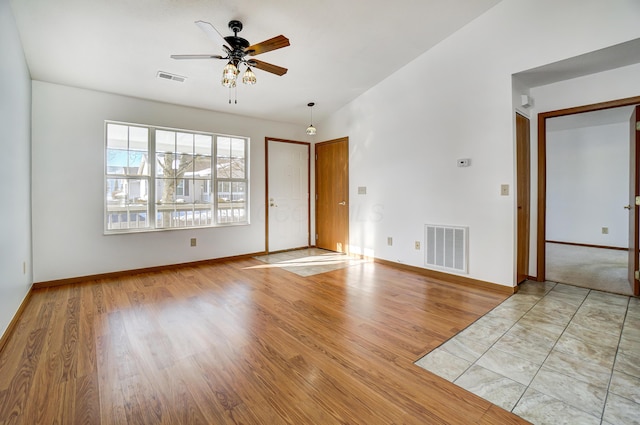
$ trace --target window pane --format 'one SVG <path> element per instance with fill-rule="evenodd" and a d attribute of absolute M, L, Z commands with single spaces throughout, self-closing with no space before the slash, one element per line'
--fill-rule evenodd
<path fill-rule="evenodd" d="M 117 174 L 122 175 L 126 174 L 127 166 L 128 162 L 128 151 L 120 149 L 114 149 L 108 148 L 106 154 L 106 170 L 107 174 Z"/>
<path fill-rule="evenodd" d="M 171 204 L 175 203 L 176 195 L 176 183 L 175 179 L 156 178 L 156 198 L 158 199 L 157 204 Z"/>
<path fill-rule="evenodd" d="M 231 178 L 230 165 L 230 158 L 217 156 L 217 162 L 216 167 L 217 165 L 216 177 L 221 178 Z"/>
<path fill-rule="evenodd" d="M 176 203 L 194 203 L 192 198 L 191 193 L 193 193 L 193 179 L 178 179 L 176 185 Z"/>
<path fill-rule="evenodd" d="M 246 221 L 246 182 L 218 181 L 217 187 L 218 191 L 217 196 L 217 217 L 218 223 L 230 223 Z"/>
<path fill-rule="evenodd" d="M 189 177 L 193 177 L 193 173 L 195 157 L 190 154 L 178 154 L 176 163 L 174 165 L 175 175 L 178 179 L 183 176 Z"/>
<path fill-rule="evenodd" d="M 107 126 L 107 148 L 124 149 L 128 149 L 128 126 L 109 123 Z"/>
<path fill-rule="evenodd" d="M 194 166 L 194 172 L 196 177 L 211 177 L 211 162 L 212 158 L 209 156 L 198 155 L 195 159 Z"/>
<path fill-rule="evenodd" d="M 231 156 L 234 158 L 240 158 L 244 159 L 245 155 L 245 140 L 243 139 L 232 139 L 232 149 Z"/>
<path fill-rule="evenodd" d="M 156 155 L 156 175 L 168 178 L 173 178 L 192 177 L 195 158 L 191 155 L 180 154 L 178 155 L 171 153 L 160 153 Z"/>
<path fill-rule="evenodd" d="M 194 135 L 186 133 L 177 133 L 176 152 L 181 153 L 192 154 L 194 150 Z"/>
<path fill-rule="evenodd" d="M 156 140 L 156 152 L 176 152 L 175 143 L 175 132 L 168 131 L 162 130 L 156 130 L 155 134 Z"/>
<path fill-rule="evenodd" d="M 191 193 L 192 199 L 194 203 L 203 203 L 210 204 L 212 201 L 210 180 L 198 179 L 192 180 L 192 187 L 193 189 Z"/>
<path fill-rule="evenodd" d="M 106 217 L 108 230 L 121 229 L 126 229 L 145 228 L 149 227 L 148 216 L 148 179 L 122 179 L 107 179 L 107 192 L 106 190 L 107 202 Z"/>
<path fill-rule="evenodd" d="M 194 208 L 193 215 L 193 226 L 207 226 L 213 224 L 213 218 L 211 206 L 205 208 L 199 207 L 201 208 Z"/>
<path fill-rule="evenodd" d="M 231 177 L 234 178 L 238 178 L 240 179 L 245 178 L 245 163 L 243 158 L 237 159 L 239 158 L 232 158 L 231 161 Z"/>
<path fill-rule="evenodd" d="M 127 175 L 149 175 L 149 165 L 147 159 L 147 153 L 138 151 L 129 151 L 128 159 L 129 163 Z"/>
<path fill-rule="evenodd" d="M 244 182 L 233 182 L 232 185 L 232 200 L 235 201 L 244 201 L 246 197 L 245 195 L 246 187 L 246 183 Z"/>
<path fill-rule="evenodd" d="M 156 205 L 156 228 L 169 228 L 174 226 L 172 226 L 175 216 L 175 209 L 173 204 L 169 204 L 165 205 Z"/>
<path fill-rule="evenodd" d="M 230 157 L 231 155 L 231 139 L 228 137 L 217 137 L 216 139 L 217 151 L 217 156 L 222 157 Z"/>
<path fill-rule="evenodd" d="M 203 135 L 195 134 L 195 142 L 194 153 L 201 155 L 212 155 L 212 137 L 208 135 Z"/>
<path fill-rule="evenodd" d="M 217 145 L 216 156 L 216 177 L 221 178 L 231 178 L 231 139 L 227 137 L 217 137 L 216 140 Z"/>
<path fill-rule="evenodd" d="M 147 152 L 148 150 L 148 134 L 149 132 L 147 128 L 135 127 L 129 127 L 129 149 Z"/>
<path fill-rule="evenodd" d="M 232 182 L 232 213 L 234 222 L 241 222 L 246 220 L 246 182 Z"/>
<path fill-rule="evenodd" d="M 245 178 L 245 139 L 232 139 L 231 167 L 231 178 Z"/>

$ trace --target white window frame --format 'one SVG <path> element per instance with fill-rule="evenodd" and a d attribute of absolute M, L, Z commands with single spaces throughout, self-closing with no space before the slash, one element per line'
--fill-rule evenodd
<path fill-rule="evenodd" d="M 250 212 L 249 155 L 250 141 L 249 137 L 196 131 L 115 121 L 105 120 L 104 135 L 104 177 L 103 196 L 104 235 L 156 231 L 249 225 Z M 160 213 L 157 201 L 161 195 L 156 195 L 156 187 L 162 177 L 158 175 L 156 161 L 156 134 L 157 130 L 211 137 L 212 146 L 210 151 L 211 165 L 210 176 L 204 178 L 196 176 L 192 178 L 181 176 L 175 180 L 187 185 L 191 182 L 199 181 L 204 184 L 205 192 L 208 187 L 209 202 L 198 204 L 194 201 L 187 204 L 187 208 L 177 200 L 172 205 L 176 206 L 171 217 L 171 223 L 180 221 L 180 225 L 167 225 L 157 218 Z M 147 158 L 150 168 L 147 175 L 142 176 L 110 173 L 108 167 L 108 125 L 116 125 L 148 129 L 148 143 Z M 131 216 L 143 216 L 140 204 L 132 209 L 139 208 L 135 212 L 129 211 L 129 205 L 134 205 L 128 198 L 124 204 L 127 209 L 120 214 L 126 214 L 126 226 L 122 227 L 124 222 L 118 222 L 121 228 L 113 228 L 113 217 L 118 214 L 109 209 L 114 200 L 108 200 L 109 179 L 128 180 L 135 179 L 146 180 L 148 195 L 146 206 L 146 227 L 136 227 L 140 224 L 132 221 Z M 235 142 L 234 146 L 243 145 L 243 153 L 239 163 L 244 163 L 244 176 L 232 175 L 223 178 L 217 176 L 219 139 L 231 139 Z M 236 182 L 244 189 L 242 202 L 221 202 L 218 190 L 219 182 L 226 186 L 227 181 L 231 187 Z M 195 186 L 187 189 L 187 195 L 183 191 L 180 196 L 196 195 Z M 227 217 L 223 221 L 220 217 Z M 176 183 L 176 196 L 178 191 Z M 193 206 L 189 211 L 188 206 Z M 208 208 L 202 208 L 205 204 Z"/>

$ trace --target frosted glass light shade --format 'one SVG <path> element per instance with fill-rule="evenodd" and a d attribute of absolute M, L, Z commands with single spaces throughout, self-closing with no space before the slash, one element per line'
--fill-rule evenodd
<path fill-rule="evenodd" d="M 236 87 L 236 80 L 235 78 L 231 79 L 229 79 L 225 77 L 223 77 L 222 82 L 223 87 L 232 88 Z"/>
<path fill-rule="evenodd" d="M 249 66 L 243 75 L 242 80 L 244 84 L 252 85 L 256 84 L 257 80 L 255 75 Z"/>
<path fill-rule="evenodd" d="M 222 83 L 223 87 L 231 88 L 236 86 L 236 79 L 238 72 L 237 68 L 230 60 L 223 70 Z"/>
<path fill-rule="evenodd" d="M 310 125 L 306 130 L 306 134 L 309 135 L 315 135 L 316 133 L 316 128 L 312 125 Z"/>

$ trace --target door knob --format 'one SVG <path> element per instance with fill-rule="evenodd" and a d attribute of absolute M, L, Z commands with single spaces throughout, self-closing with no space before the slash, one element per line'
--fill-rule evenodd
<path fill-rule="evenodd" d="M 339 202 L 338 204 L 344 206 L 346 205 L 346 201 L 341 201 L 343 202 Z"/>
<path fill-rule="evenodd" d="M 631 205 L 628 205 L 624 206 L 624 208 L 630 210 L 631 209 Z"/>

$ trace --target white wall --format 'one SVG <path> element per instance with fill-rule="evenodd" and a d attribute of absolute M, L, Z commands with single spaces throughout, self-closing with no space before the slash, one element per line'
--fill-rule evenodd
<path fill-rule="evenodd" d="M 93 91 L 33 81 L 33 257 L 35 282 L 225 257 L 263 251 L 265 247 L 265 176 L 264 137 L 269 136 L 295 140 L 305 140 L 304 125 L 297 126 L 166 104 Z M 104 120 L 111 120 L 221 133 L 250 137 L 250 204 L 251 208 L 250 225 L 202 229 L 176 230 L 120 235 L 103 236 L 104 136 Z M 197 237 L 197 247 L 189 247 L 189 239 Z"/>
<path fill-rule="evenodd" d="M 628 244 L 628 224 L 629 212 L 622 207 L 628 204 L 629 192 L 629 124 L 624 123 L 552 131 L 548 131 L 546 143 L 547 173 L 546 236 L 547 240 L 626 248 Z M 602 234 L 602 227 L 608 227 L 609 234 Z M 566 119 L 565 116 L 554 119 Z"/>
<path fill-rule="evenodd" d="M 640 37 L 640 3 L 632 0 L 601 1 L 597 0 L 511 0 L 504 1 L 334 114 L 322 124 L 322 139 L 350 136 L 350 156 L 351 248 L 355 251 L 368 252 L 376 257 L 423 267 L 424 251 L 414 250 L 414 241 L 423 239 L 423 224 L 428 223 L 470 226 L 469 277 L 513 287 L 515 279 L 514 112 L 511 74 Z M 456 168 L 456 158 L 471 158 L 473 164 L 467 168 Z M 500 184 L 510 184 L 510 196 L 500 196 Z M 357 195 L 357 186 L 367 186 L 367 195 Z M 386 246 L 387 235 L 394 238 L 393 246 Z"/>
<path fill-rule="evenodd" d="M 0 212 L 0 336 L 3 334 L 30 288 L 32 282 L 31 239 L 30 133 L 31 123 L 31 92 L 30 75 L 24 57 L 14 18 L 8 0 L 0 0 L 0 127 L 3 131 L 0 140 L 0 150 L 2 158 L 0 169 L 0 197 L 2 205 Z"/>

